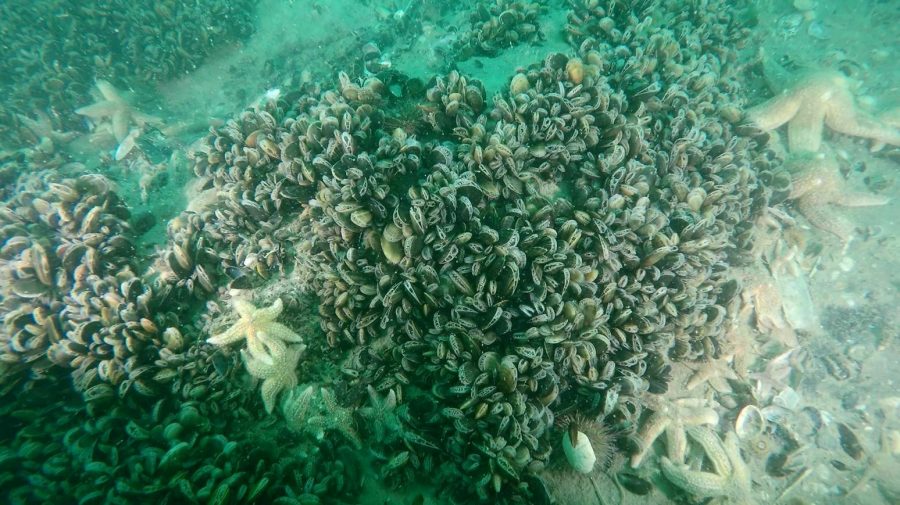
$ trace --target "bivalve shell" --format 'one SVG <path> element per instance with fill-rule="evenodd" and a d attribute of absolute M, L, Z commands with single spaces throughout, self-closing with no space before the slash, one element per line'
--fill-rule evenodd
<path fill-rule="evenodd" d="M 587 436 L 581 431 L 576 431 L 576 438 L 574 445 L 567 429 L 563 437 L 563 450 L 568 461 L 573 469 L 581 473 L 586 474 L 590 473 L 593 469 L 596 462 L 596 456 L 593 448 Z"/>

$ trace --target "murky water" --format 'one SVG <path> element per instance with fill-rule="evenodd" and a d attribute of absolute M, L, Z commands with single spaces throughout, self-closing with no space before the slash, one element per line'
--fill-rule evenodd
<path fill-rule="evenodd" d="M 900 139 L 896 57 L 900 8 L 896 2 L 657 0 L 336 1 L 258 0 L 136 3 L 39 1 L 0 4 L 0 199 L 0 499 L 5 503 L 417 504 L 896 503 L 900 433 L 897 393 L 897 168 Z"/>

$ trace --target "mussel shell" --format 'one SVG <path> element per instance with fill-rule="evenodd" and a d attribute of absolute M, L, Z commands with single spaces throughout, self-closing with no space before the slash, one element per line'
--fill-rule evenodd
<path fill-rule="evenodd" d="M 854 432 L 844 423 L 837 423 L 841 446 L 845 453 L 856 460 L 861 460 L 865 454 L 863 448 Z"/>
<path fill-rule="evenodd" d="M 621 485 L 631 493 L 642 496 L 649 494 L 653 489 L 653 484 L 647 480 L 629 473 L 621 473 L 616 475 L 616 478 Z"/>

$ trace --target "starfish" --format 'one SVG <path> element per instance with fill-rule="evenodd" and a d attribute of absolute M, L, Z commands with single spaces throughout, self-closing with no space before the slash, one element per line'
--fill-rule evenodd
<path fill-rule="evenodd" d="M 833 206 L 853 207 L 885 205 L 889 200 L 885 197 L 867 193 L 848 191 L 839 173 L 837 161 L 833 157 L 823 154 L 795 156 L 785 163 L 793 174 L 792 189 L 789 197 L 794 200 L 797 208 L 813 225 L 840 238 L 844 244 L 848 244 L 852 239 L 855 232 L 855 226 L 850 220 L 834 213 Z"/>
<path fill-rule="evenodd" d="M 35 111 L 36 120 L 21 114 L 17 114 L 18 119 L 27 130 L 33 134 L 37 142 L 43 141 L 43 139 L 48 139 L 52 144 L 57 145 L 65 144 L 71 141 L 77 136 L 77 132 L 65 132 L 56 130 L 49 116 L 45 113 L 41 111 Z"/>
<path fill-rule="evenodd" d="M 309 419 L 308 423 L 318 439 L 323 438 L 324 432 L 330 430 L 337 431 L 350 441 L 359 449 L 362 445 L 361 441 L 353 426 L 353 417 L 350 409 L 340 406 L 336 400 L 332 391 L 326 388 L 320 388 L 320 392 L 324 407 L 324 415 L 315 416 Z"/>
<path fill-rule="evenodd" d="M 220 346 L 226 346 L 246 338 L 248 351 L 253 360 L 266 364 L 271 365 L 287 351 L 286 342 L 302 343 L 302 338 L 285 325 L 274 321 L 281 314 L 283 307 L 282 299 L 277 299 L 270 307 L 258 308 L 243 300 L 235 299 L 233 303 L 235 310 L 240 316 L 239 320 L 224 332 L 209 338 L 207 342 Z"/>
<path fill-rule="evenodd" d="M 77 114 L 83 115 L 98 122 L 95 129 L 96 138 L 101 138 L 111 134 L 119 144 L 116 153 L 116 160 L 122 160 L 134 146 L 137 138 L 147 125 L 162 125 L 162 119 L 138 111 L 126 101 L 116 89 L 107 81 L 98 79 L 95 84 L 100 99 L 94 103 L 75 110 Z M 136 128 L 131 128 L 133 123 Z"/>
<path fill-rule="evenodd" d="M 371 406 L 360 408 L 359 413 L 369 422 L 377 441 L 382 442 L 389 442 L 399 436 L 402 428 L 397 410 L 397 399 L 394 390 L 391 390 L 382 398 L 370 384 L 367 389 L 369 395 Z"/>
<path fill-rule="evenodd" d="M 289 391 L 284 398 L 281 406 L 283 414 L 289 427 L 296 431 L 303 431 L 306 427 L 308 420 L 312 417 L 313 403 L 316 391 L 314 386 L 310 385 L 305 387 L 294 388 Z"/>
<path fill-rule="evenodd" d="M 732 389 L 727 380 L 738 380 L 738 377 L 731 365 L 735 356 L 732 354 L 713 360 L 708 360 L 701 363 L 688 380 L 685 386 L 685 391 L 690 391 L 702 384 L 707 383 L 718 393 L 732 393 Z"/>
<path fill-rule="evenodd" d="M 699 498 L 716 498 L 712 503 L 732 503 L 738 505 L 750 505 L 756 503 L 753 494 L 750 472 L 740 453 L 738 438 L 734 432 L 727 432 L 724 444 L 715 433 L 707 428 L 695 427 L 688 431 L 690 437 L 701 446 L 712 467 L 713 472 L 691 470 L 687 464 L 674 462 L 663 456 L 661 463 L 663 474 L 674 484 L 681 489 Z"/>
<path fill-rule="evenodd" d="M 791 88 L 784 91 L 779 95 L 749 110 L 748 117 L 763 130 L 772 130 L 788 123 L 788 146 L 791 152 L 805 151 L 818 152 L 821 145 L 824 126 L 839 133 L 872 139 L 878 144 L 900 145 L 900 131 L 858 111 L 846 77 L 834 71 L 823 71 L 804 76 Z"/>
<path fill-rule="evenodd" d="M 755 328 L 762 333 L 770 336 L 787 347 L 796 347 L 798 343 L 797 335 L 785 317 L 782 297 L 774 281 L 770 278 L 759 278 L 742 291 L 742 299 L 744 306 L 742 310 L 749 320 L 751 314 Z"/>
<path fill-rule="evenodd" d="M 667 452 L 672 460 L 683 462 L 687 447 L 685 426 L 697 426 L 705 424 L 714 425 L 718 424 L 719 417 L 716 411 L 709 407 L 706 400 L 699 398 L 683 398 L 671 401 L 658 398 L 647 403 L 657 403 L 652 414 L 643 424 L 637 436 L 638 451 L 633 455 L 630 462 L 631 468 L 637 468 L 641 463 L 657 438 L 665 432 Z"/>
<path fill-rule="evenodd" d="M 301 355 L 306 347 L 302 344 L 287 347 L 284 353 L 277 355 L 272 363 L 266 363 L 250 356 L 243 350 L 241 354 L 249 374 L 262 380 L 261 393 L 266 412 L 271 414 L 276 403 L 277 396 L 284 390 L 294 388 L 298 382 L 296 371 L 297 364 Z"/>

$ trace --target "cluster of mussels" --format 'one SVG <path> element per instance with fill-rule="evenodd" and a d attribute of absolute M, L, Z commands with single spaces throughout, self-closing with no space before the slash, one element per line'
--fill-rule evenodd
<path fill-rule="evenodd" d="M 474 55 L 483 55 L 492 56 L 504 49 L 523 43 L 531 43 L 544 39 L 538 19 L 542 6 L 536 2 L 525 2 L 517 0 L 497 0 L 491 5 L 487 3 L 478 3 L 476 9 L 470 14 L 471 29 L 460 38 L 457 44 L 458 59 L 466 59 Z"/>
<path fill-rule="evenodd" d="M 351 502 L 359 489 L 359 452 L 331 438 L 303 441 L 263 422 L 252 389 L 242 385 L 239 358 L 194 338 L 186 321 L 196 300 L 212 302 L 225 286 L 245 290 L 286 273 L 318 297 L 324 343 L 308 342 L 327 361 L 340 365 L 340 377 L 321 391 L 340 409 L 370 419 L 362 433 L 387 482 L 400 483 L 425 473 L 451 484 L 448 499 L 520 503 L 538 500 L 538 476 L 564 438 L 556 421 L 575 417 L 628 432 L 641 417 L 644 394 L 665 392 L 671 360 L 713 358 L 738 287 L 727 275 L 727 264 L 749 244 L 752 215 L 787 188 L 762 133 L 742 124 L 738 86 L 729 68 L 745 28 L 720 2 L 685 10 L 671 2 L 573 0 L 568 31 L 579 57 L 556 54 L 513 75 L 508 88 L 487 101 L 482 83 L 451 71 L 425 85 L 402 84 L 397 73 L 357 81 L 342 73 L 336 90 L 312 85 L 272 98 L 212 129 L 190 154 L 200 191 L 188 210 L 169 224 L 169 243 L 159 254 L 150 275 L 137 275 L 126 210 L 105 179 L 94 176 L 25 180 L 0 214 L 3 327 L 0 336 L 0 384 L 33 394 L 0 413 L 16 429 L 0 450 L 0 483 L 8 483 L 16 502 L 35 497 L 35 489 L 107 503 L 138 498 L 219 503 L 273 500 L 277 503 Z M 25 426 L 46 414 L 36 395 L 65 387 L 53 363 L 69 369 L 88 403 L 74 405 L 54 424 Z M 526 13 L 498 1 L 497 21 L 507 11 Z M 78 421 L 87 409 L 91 422 Z"/>
<path fill-rule="evenodd" d="M 171 395 L 148 402 L 146 397 L 131 397 L 115 402 L 87 402 L 73 395 L 65 380 L 51 376 L 34 384 L 28 394 L 0 406 L 0 420 L 5 428 L 0 447 L 0 495 L 5 503 L 88 504 L 126 504 L 150 500 L 165 503 L 204 503 L 214 505 L 241 503 L 270 503 L 281 505 L 332 503 L 357 503 L 361 471 L 359 459 L 348 447 L 307 440 L 299 441 L 287 431 L 267 423 L 254 423 L 254 396 L 234 377 L 219 385 L 206 383 L 211 394 L 196 394 L 207 379 L 195 380 L 191 397 Z M 201 378 L 214 375 L 208 353 L 186 359 Z M 229 365 L 237 373 L 241 367 Z"/>
<path fill-rule="evenodd" d="M 0 335 L 0 422 L 6 429 L 0 437 L 0 499 L 6 503 L 131 503 L 140 499 L 177 503 L 244 503 L 315 504 L 340 499 L 352 504 L 360 489 L 360 460 L 349 447 L 311 439 L 299 440 L 286 429 L 258 423 L 257 397 L 246 383 L 238 354 L 225 354 L 195 338 L 197 331 L 187 323 L 190 302 L 206 291 L 191 292 L 152 269 L 139 276 L 142 265 L 136 262 L 128 211 L 109 180 L 95 174 L 66 179 L 51 169 L 14 178 L 0 214 L 3 247 L 0 251 L 0 304 L 4 315 Z M 159 254 L 158 263 L 177 262 L 175 242 Z"/>
<path fill-rule="evenodd" d="M 485 498 L 513 488 L 512 496 L 527 496 L 526 476 L 540 472 L 560 438 L 553 421 L 562 414 L 581 413 L 623 430 L 632 429 L 641 413 L 641 394 L 665 391 L 669 360 L 714 357 L 737 285 L 728 279 L 726 260 L 748 244 L 750 215 L 769 202 L 777 164 L 760 132 L 742 125 L 735 90 L 718 57 L 693 58 L 674 33 L 625 11 L 615 14 L 633 28 L 613 43 L 590 38 L 580 42 L 580 59 L 554 54 L 512 77 L 508 91 L 497 95 L 489 106 L 480 83 L 454 72 L 434 79 L 420 95 L 409 97 L 422 113 L 419 127 L 386 131 L 398 99 L 378 77 L 356 83 L 344 74 L 337 90 L 310 89 L 245 113 L 212 132 L 194 154 L 195 170 L 219 196 L 214 226 L 198 221 L 199 236 L 229 243 L 218 255 L 228 267 L 216 273 L 265 276 L 270 267 L 292 259 L 305 286 L 321 296 L 322 325 L 331 346 L 350 350 L 344 370 L 359 392 L 369 386 L 403 404 L 402 434 L 371 441 L 387 461 L 385 478 L 399 479 L 436 468 L 469 484 L 455 489 Z M 275 250 L 289 236 L 295 247 Z"/>
<path fill-rule="evenodd" d="M 109 181 L 99 176 L 83 176 L 76 179 L 29 178 L 1 210 L 0 225 L 3 241 L 0 268 L 2 287 L 3 330 L 0 334 L 0 382 L 21 377 L 20 369 L 39 375 L 52 364 L 74 369 L 76 384 L 89 397 L 108 395 L 129 376 L 137 355 L 161 340 L 148 292 L 133 272 L 132 258 L 135 249 L 130 239 L 129 211 L 112 189 Z"/>
<path fill-rule="evenodd" d="M 4 57 L 0 63 L 0 74 L 5 76 L 0 86 L 5 98 L 0 108 L 0 140 L 15 144 L 25 129 L 16 114 L 31 116 L 36 110 L 46 113 L 55 126 L 75 130 L 81 128 L 82 120 L 70 112 L 92 101 L 89 92 L 96 77 L 133 85 L 146 85 L 177 76 L 196 68 L 208 54 L 225 44 L 248 36 L 253 25 L 251 21 L 255 0 L 224 2 L 205 0 L 189 3 L 173 1 L 155 2 L 152 8 L 131 2 L 115 1 L 91 1 L 61 4 L 55 1 L 7 2 L 0 4 L 0 31 L 4 38 Z"/>
<path fill-rule="evenodd" d="M 290 162 L 298 153 L 296 144 L 283 152 L 277 140 L 284 130 L 283 123 L 291 106 L 302 107 L 320 93 L 318 85 L 309 84 L 307 88 L 267 102 L 261 109 L 245 111 L 214 130 L 191 154 L 194 173 L 198 178 L 200 195 L 191 207 L 168 224 L 168 246 L 157 261 L 162 280 L 175 288 L 179 296 L 189 294 L 199 299 L 209 298 L 224 283 L 230 288 L 245 289 L 261 284 L 293 263 L 294 245 L 300 238 L 297 217 L 302 203 L 309 199 L 311 193 L 295 180 L 286 179 L 284 174 L 292 170 Z"/>

